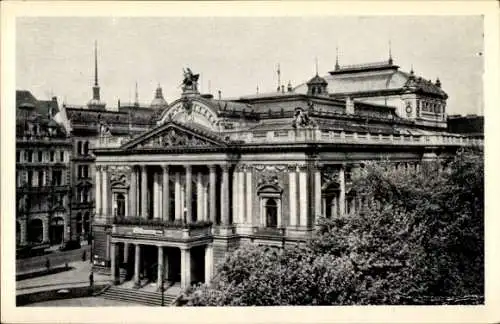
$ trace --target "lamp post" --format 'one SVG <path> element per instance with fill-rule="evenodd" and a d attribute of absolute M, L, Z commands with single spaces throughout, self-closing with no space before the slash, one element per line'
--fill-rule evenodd
<path fill-rule="evenodd" d="M 164 304 L 164 290 L 165 292 L 164 281 L 165 281 L 164 274 L 165 270 L 161 271 L 161 277 L 162 275 L 161 282 L 161 288 L 160 286 L 161 292 L 161 305 L 163 308 Z"/>

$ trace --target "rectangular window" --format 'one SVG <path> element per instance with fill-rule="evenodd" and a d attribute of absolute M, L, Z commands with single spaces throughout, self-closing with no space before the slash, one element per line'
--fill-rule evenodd
<path fill-rule="evenodd" d="M 38 176 L 38 186 L 43 186 L 44 184 L 44 171 L 39 171 Z"/>
<path fill-rule="evenodd" d="M 52 176 L 52 185 L 58 186 L 62 185 L 62 171 L 60 170 L 54 170 Z"/>
<path fill-rule="evenodd" d="M 28 152 L 27 150 L 27 162 L 33 162 L 33 151 L 29 150 Z"/>
<path fill-rule="evenodd" d="M 42 151 L 38 151 L 38 162 L 42 162 L 43 160 L 43 153 Z"/>
<path fill-rule="evenodd" d="M 27 182 L 29 187 L 30 185 L 30 188 L 33 184 L 33 171 L 29 170 L 28 173 L 28 180 Z"/>
<path fill-rule="evenodd" d="M 60 154 L 60 161 L 63 162 L 64 162 L 64 151 L 61 151 Z"/>
<path fill-rule="evenodd" d="M 87 165 L 88 166 L 84 166 L 84 175 L 83 175 L 85 179 L 89 178 L 89 174 L 88 176 L 89 170 L 89 166 Z"/>
<path fill-rule="evenodd" d="M 16 162 L 20 162 L 21 152 L 20 151 L 16 151 Z"/>
<path fill-rule="evenodd" d="M 54 162 L 55 158 L 55 153 L 56 152 L 52 151 L 50 153 L 50 162 Z"/>

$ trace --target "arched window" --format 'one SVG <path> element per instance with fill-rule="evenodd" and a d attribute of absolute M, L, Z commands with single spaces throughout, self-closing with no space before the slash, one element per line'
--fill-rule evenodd
<path fill-rule="evenodd" d="M 79 235 L 82 233 L 82 215 L 79 211 L 76 216 L 76 234 Z"/>
<path fill-rule="evenodd" d="M 85 232 L 85 233 L 89 233 L 90 229 L 90 221 L 89 212 L 85 212 L 83 220 L 83 228 Z"/>
<path fill-rule="evenodd" d="M 258 188 L 257 192 L 259 196 L 260 202 L 260 225 L 263 227 L 269 227 L 276 228 L 282 226 L 282 213 L 281 209 L 282 193 L 282 189 L 278 185 L 272 184 L 264 184 Z"/>
<path fill-rule="evenodd" d="M 125 216 L 125 198 L 123 194 L 119 193 L 116 198 L 117 204 L 116 216 L 122 217 Z"/>
<path fill-rule="evenodd" d="M 43 224 L 41 220 L 39 219 L 34 219 L 29 222 L 28 229 L 28 241 L 34 243 L 41 243 L 43 240 Z"/>
<path fill-rule="evenodd" d="M 265 204 L 266 225 L 266 227 L 277 227 L 277 220 L 278 208 L 276 200 L 272 198 L 268 198 Z"/>

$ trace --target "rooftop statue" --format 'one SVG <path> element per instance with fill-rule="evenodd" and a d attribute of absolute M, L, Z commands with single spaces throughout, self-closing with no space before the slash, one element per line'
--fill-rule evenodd
<path fill-rule="evenodd" d="M 196 91 L 197 89 L 197 83 L 199 78 L 199 74 L 193 74 L 193 72 L 189 69 L 191 68 L 185 68 L 187 69 L 183 70 L 184 74 L 183 86 L 183 90 L 192 90 Z"/>

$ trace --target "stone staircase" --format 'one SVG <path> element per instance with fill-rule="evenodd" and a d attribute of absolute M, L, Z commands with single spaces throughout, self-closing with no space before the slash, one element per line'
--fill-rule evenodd
<path fill-rule="evenodd" d="M 161 292 L 155 292 L 138 289 L 125 288 L 118 286 L 112 286 L 103 292 L 100 296 L 106 299 L 122 301 L 141 304 L 148 306 L 161 306 Z M 177 296 L 172 294 L 168 294 L 165 291 L 164 296 L 164 306 L 172 306 L 176 300 Z"/>

